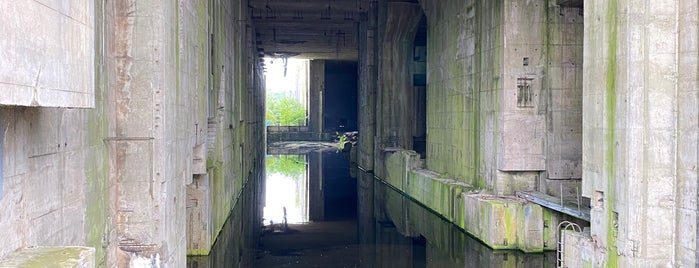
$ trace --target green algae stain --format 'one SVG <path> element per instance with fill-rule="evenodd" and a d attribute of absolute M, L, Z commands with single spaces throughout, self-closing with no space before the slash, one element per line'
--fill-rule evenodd
<path fill-rule="evenodd" d="M 103 26 L 105 22 L 101 13 L 103 9 L 103 2 L 97 1 L 95 5 L 95 28 L 94 43 L 95 47 L 94 74 L 94 91 L 95 105 L 94 109 L 85 110 L 87 121 L 87 142 L 88 150 L 86 151 L 84 175 L 86 179 L 84 189 L 85 201 L 85 244 L 95 249 L 95 264 L 99 266 L 104 264 L 106 252 L 106 235 L 109 229 L 109 198 L 110 194 L 108 189 L 109 179 L 109 150 L 102 137 L 108 137 L 105 115 L 107 109 L 105 101 L 107 93 L 107 75 L 103 72 L 104 64 L 102 56 L 107 52 L 102 50 L 104 41 L 103 36 L 104 31 Z"/>
<path fill-rule="evenodd" d="M 10 260 L 0 263 L 0 267 L 34 268 L 47 267 L 81 267 L 82 265 L 89 264 L 85 261 L 91 261 L 86 258 L 90 256 L 87 254 L 82 259 L 83 253 L 89 253 L 91 249 L 83 247 L 43 247 L 41 248 L 32 248 L 18 253 Z"/>
<path fill-rule="evenodd" d="M 614 204 L 615 150 L 615 126 L 616 104 L 616 71 L 617 49 L 617 0 L 609 0 L 608 4 L 606 18 L 608 32 L 608 63 L 606 77 L 605 106 L 606 106 L 606 126 L 607 130 L 606 141 L 607 146 L 606 149 L 607 172 L 608 180 L 606 197 L 607 227 L 607 267 L 618 267 L 618 261 L 616 239 L 616 231 L 613 212 Z"/>

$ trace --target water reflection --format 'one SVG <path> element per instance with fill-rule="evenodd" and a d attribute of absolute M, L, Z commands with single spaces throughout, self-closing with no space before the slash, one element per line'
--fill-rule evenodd
<path fill-rule="evenodd" d="M 308 211 L 308 175 L 305 155 L 276 155 L 274 156 L 267 156 L 265 203 L 263 213 L 264 225 L 272 225 L 276 223 L 301 223 L 308 222 L 309 218 Z"/>
<path fill-rule="evenodd" d="M 291 156 L 292 162 L 279 155 L 268 158 L 268 174 L 264 188 L 266 193 L 266 204 L 257 204 L 258 208 L 266 206 L 264 218 L 276 221 L 286 205 L 289 224 L 288 232 L 258 232 L 249 227 L 244 233 L 237 232 L 236 226 L 226 227 L 217 244 L 208 263 L 213 267 L 533 267 L 554 267 L 555 256 L 553 252 L 542 254 L 525 254 L 518 251 L 495 251 L 485 246 L 448 222 L 375 178 L 372 173 L 354 172 L 351 178 L 348 155 L 330 152 Z M 275 161 L 279 163 L 303 163 L 302 178 L 291 176 L 282 176 L 285 172 L 274 172 L 275 168 L 269 168 Z M 253 247 L 239 240 L 250 240 L 253 235 L 260 235 L 259 246 Z M 298 220 L 304 224 L 292 224 Z"/>
<path fill-rule="evenodd" d="M 358 179 L 359 203 L 358 232 L 363 249 L 361 256 L 366 259 L 361 267 L 555 267 L 555 254 L 551 252 L 540 254 L 525 254 L 519 251 L 501 250 L 492 250 L 424 207 L 414 202 L 375 178 L 369 173 L 360 173 Z"/>

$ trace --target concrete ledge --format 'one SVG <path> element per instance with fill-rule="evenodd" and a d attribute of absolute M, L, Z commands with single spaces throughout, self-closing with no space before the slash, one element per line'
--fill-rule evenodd
<path fill-rule="evenodd" d="M 463 197 L 466 217 L 464 229 L 493 249 L 517 249 L 517 220 L 522 203 L 522 201 L 512 198 L 481 194 L 465 194 Z"/>
<path fill-rule="evenodd" d="M 484 194 L 463 194 L 463 201 L 466 215 L 463 229 L 474 236 L 493 249 L 517 249 L 529 253 L 544 252 L 544 211 L 542 207 L 519 198 L 506 196 L 499 196 Z"/>
<path fill-rule="evenodd" d="M 267 138 L 269 142 L 282 141 L 332 141 L 332 133 L 304 132 L 267 132 Z"/>
<path fill-rule="evenodd" d="M 474 236 L 493 249 L 516 249 L 529 253 L 536 253 L 556 248 L 555 233 L 559 218 L 555 212 L 551 212 L 537 204 L 528 202 L 524 199 L 511 196 L 500 196 L 487 194 L 475 193 L 475 188 L 462 182 L 443 177 L 438 173 L 420 168 L 419 155 L 412 151 L 396 149 L 398 150 L 384 150 L 385 158 L 385 173 L 386 177 L 381 179 L 459 227 Z"/>
<path fill-rule="evenodd" d="M 95 267 L 95 252 L 94 248 L 88 247 L 79 247 L 30 247 L 22 249 L 10 254 L 4 259 L 0 261 L 0 268 L 11 267 Z"/>

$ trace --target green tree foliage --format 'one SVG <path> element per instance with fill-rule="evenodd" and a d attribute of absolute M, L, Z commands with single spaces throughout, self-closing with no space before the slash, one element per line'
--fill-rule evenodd
<path fill-rule="evenodd" d="M 306 163 L 304 155 L 270 155 L 266 157 L 266 163 L 267 173 L 272 174 L 276 173 L 281 174 L 287 177 L 294 178 L 298 178 L 305 173 L 306 169 Z"/>
<path fill-rule="evenodd" d="M 282 96 L 268 96 L 267 100 L 266 119 L 270 125 L 287 126 L 296 126 L 305 125 L 306 110 L 303 104 L 294 99 Z"/>

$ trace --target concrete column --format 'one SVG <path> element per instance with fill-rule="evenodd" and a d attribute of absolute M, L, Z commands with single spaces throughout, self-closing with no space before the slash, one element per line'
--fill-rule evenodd
<path fill-rule="evenodd" d="M 517 190 L 534 190 L 539 172 L 545 170 L 546 106 L 543 100 L 544 92 L 546 60 L 546 4 L 538 1 L 511 1 L 504 4 L 503 28 L 504 32 L 503 47 L 503 90 L 500 111 L 500 119 L 498 123 L 501 130 L 497 153 L 497 174 L 494 186 L 494 191 L 499 194 L 512 194 Z"/>
<path fill-rule="evenodd" d="M 377 76 L 377 61 L 376 57 L 377 47 L 376 31 L 377 9 L 376 3 L 373 1 L 368 13 L 362 14 L 359 33 L 359 59 L 358 68 L 359 72 L 358 113 L 358 124 L 359 132 L 358 151 L 358 165 L 364 169 L 369 171 L 373 171 L 374 143 L 374 137 L 376 133 L 376 126 L 375 122 L 376 110 L 376 105 L 375 100 L 376 96 Z"/>
<path fill-rule="evenodd" d="M 193 96 L 177 98 L 177 76 L 175 51 L 177 22 L 176 16 L 178 7 L 177 2 L 164 2 L 152 3 L 146 0 L 119 1 L 116 5 L 116 84 L 114 88 L 114 111 L 110 114 L 114 120 L 114 132 L 106 139 L 110 144 L 111 174 L 110 182 L 113 186 L 113 206 L 112 217 L 117 240 L 110 244 L 116 255 L 116 266 L 123 267 L 144 265 L 155 266 L 162 265 L 175 267 L 184 266 L 186 258 L 185 191 L 185 178 L 191 176 L 187 171 L 191 162 L 191 146 L 176 147 L 171 144 L 187 144 L 193 132 L 179 131 L 176 126 L 190 124 L 185 119 L 189 113 L 186 104 L 180 102 Z"/>
<path fill-rule="evenodd" d="M 697 25 L 698 5 L 696 1 L 673 1 L 657 2 L 612 0 L 608 1 L 585 1 L 583 100 L 583 194 L 592 199 L 591 219 L 591 256 L 580 257 L 596 266 L 657 267 L 661 266 L 694 267 L 697 263 L 697 164 L 699 100 L 697 88 Z"/>
<path fill-rule="evenodd" d="M 379 138 L 380 147 L 399 147 L 407 149 L 412 148 L 412 120 L 413 92 L 411 67 L 413 59 L 413 43 L 420 18 L 421 9 L 418 3 L 390 2 L 386 4 L 385 17 L 381 20 L 386 23 L 382 30 L 381 43 L 381 49 L 379 57 L 379 93 L 380 97 L 377 101 L 377 117 L 381 117 L 377 122 L 377 134 Z"/>
<path fill-rule="evenodd" d="M 325 61 L 321 60 L 311 60 L 309 68 L 310 77 L 309 86 L 309 100 L 308 115 L 309 119 L 308 121 L 309 129 L 313 132 L 319 133 L 323 132 L 323 94 L 325 82 Z"/>

